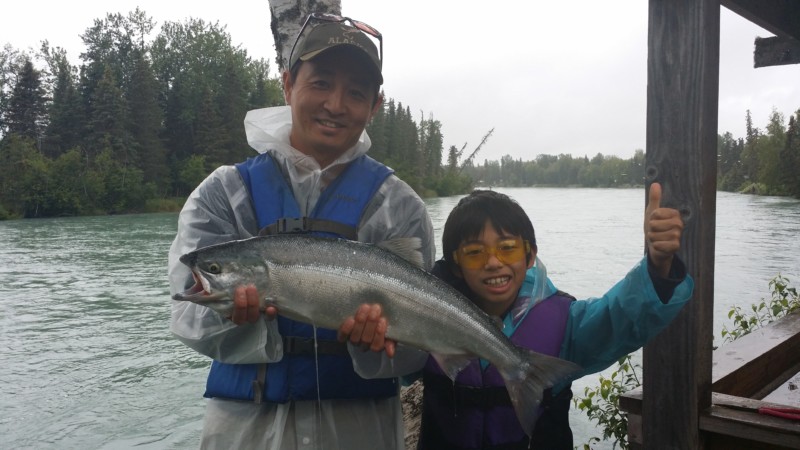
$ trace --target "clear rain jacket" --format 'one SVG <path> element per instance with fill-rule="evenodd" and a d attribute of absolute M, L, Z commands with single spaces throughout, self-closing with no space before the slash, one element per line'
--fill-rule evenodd
<path fill-rule="evenodd" d="M 317 400 L 259 404 L 219 399 L 208 400 L 201 448 L 260 448 L 277 449 L 326 448 L 402 448 L 404 444 L 402 415 L 399 396 L 375 399 Z M 214 171 L 189 197 L 179 217 L 178 233 L 170 249 L 169 274 L 171 294 L 184 290 L 194 284 L 190 272 L 178 259 L 184 253 L 207 245 L 256 236 L 259 228 L 250 196 L 235 166 L 223 166 Z M 256 323 L 237 326 L 208 308 L 189 302 L 172 301 L 171 331 L 179 340 L 200 353 L 222 362 L 232 364 L 267 363 L 282 360 L 283 354 L 277 321 L 260 320 Z M 289 106 L 250 111 L 245 120 L 248 143 L 258 151 L 272 156 L 292 189 L 301 214 L 308 215 L 314 208 L 321 193 L 352 161 L 365 153 L 372 143 L 364 132 L 357 144 L 324 170 L 313 160 L 290 146 L 291 111 Z M 427 269 L 432 266 L 435 253 L 433 228 L 424 204 L 408 185 L 392 174 L 381 186 L 367 207 L 358 226 L 359 241 L 375 243 L 398 237 L 419 237 L 422 241 L 423 255 Z M 395 357 L 389 360 L 383 353 L 368 352 L 349 346 L 355 369 L 364 378 L 395 377 L 417 370 L 424 364 L 426 353 L 399 345 Z"/>

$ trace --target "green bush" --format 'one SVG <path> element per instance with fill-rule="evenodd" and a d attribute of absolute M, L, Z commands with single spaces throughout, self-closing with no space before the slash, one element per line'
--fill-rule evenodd
<path fill-rule="evenodd" d="M 150 199 L 145 202 L 144 212 L 148 213 L 171 212 L 177 212 L 181 210 L 186 199 L 184 198 L 162 198 L 158 199 Z"/>
<path fill-rule="evenodd" d="M 758 304 L 751 305 L 749 312 L 745 312 L 741 307 L 735 306 L 728 312 L 728 318 L 733 320 L 733 328 L 724 327 L 721 333 L 724 342 L 731 342 L 749 333 L 758 328 L 776 320 L 800 308 L 800 302 L 796 288 L 788 286 L 789 280 L 779 274 L 768 283 L 772 294 L 771 300 L 763 300 Z"/>
<path fill-rule="evenodd" d="M 611 373 L 609 378 L 600 375 L 600 384 L 595 388 L 585 387 L 583 398 L 574 398 L 574 403 L 580 410 L 585 411 L 589 419 L 604 429 L 602 440 L 614 439 L 613 445 L 615 449 L 618 444 L 621 449 L 628 449 L 627 434 L 627 417 L 619 408 L 619 397 L 626 392 L 641 385 L 639 373 L 641 369 L 640 364 L 634 364 L 630 354 L 619 359 L 617 363 L 617 370 Z M 581 447 L 585 450 L 591 449 L 591 444 L 600 442 L 601 438 L 593 437 Z"/>

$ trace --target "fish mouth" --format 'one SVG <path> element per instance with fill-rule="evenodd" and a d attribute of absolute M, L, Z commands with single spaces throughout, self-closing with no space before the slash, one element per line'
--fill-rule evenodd
<path fill-rule="evenodd" d="M 179 301 L 189 301 L 197 303 L 205 303 L 219 301 L 225 299 L 227 295 L 225 292 L 211 292 L 209 285 L 206 279 L 193 270 L 192 274 L 195 281 L 195 284 L 188 289 L 186 291 L 174 294 L 172 298 Z"/>

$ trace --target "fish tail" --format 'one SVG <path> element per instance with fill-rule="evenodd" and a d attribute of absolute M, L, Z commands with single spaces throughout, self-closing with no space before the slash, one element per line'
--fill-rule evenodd
<path fill-rule="evenodd" d="M 528 436 L 532 435 L 533 429 L 539 414 L 539 407 L 545 390 L 564 380 L 581 370 L 579 366 L 571 362 L 525 349 L 519 347 L 519 351 L 523 354 L 523 362 L 515 367 L 498 368 L 504 380 L 512 403 L 523 429 Z"/>

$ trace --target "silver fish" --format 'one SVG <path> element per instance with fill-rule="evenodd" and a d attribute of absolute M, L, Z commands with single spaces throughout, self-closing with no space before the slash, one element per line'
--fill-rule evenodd
<path fill-rule="evenodd" d="M 191 301 L 229 316 L 233 308 L 233 292 L 236 286 L 254 284 L 262 296 L 261 306 L 274 305 L 281 315 L 324 328 L 336 329 L 364 303 L 379 303 L 388 323 L 386 336 L 400 343 L 428 351 L 452 380 L 475 357 L 482 358 L 495 366 L 502 376 L 521 424 L 529 436 L 537 417 L 543 391 L 581 369 L 573 363 L 515 346 L 501 331 L 502 325 L 449 285 L 422 269 L 422 259 L 417 238 L 398 239 L 378 245 L 295 234 L 257 237 L 210 246 L 183 255 L 180 260 L 192 270 L 197 284 L 185 292 L 174 295 L 174 300 Z"/>

